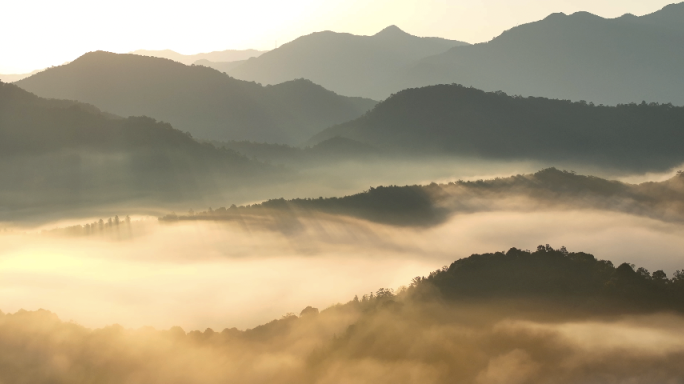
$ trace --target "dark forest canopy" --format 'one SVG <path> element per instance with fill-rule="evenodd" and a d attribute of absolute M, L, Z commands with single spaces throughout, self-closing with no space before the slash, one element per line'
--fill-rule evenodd
<path fill-rule="evenodd" d="M 677 270 L 670 279 L 662 270 L 651 273 L 644 268 L 637 268 L 632 264 L 624 263 L 616 267 L 609 261 L 596 259 L 593 255 L 581 252 L 568 252 L 565 247 L 555 250 L 548 245 L 540 245 L 534 253 L 513 248 L 506 252 L 475 255 L 456 261 L 449 266 L 431 273 L 428 277 L 415 278 L 412 287 L 417 292 L 428 286 L 436 288 L 442 298 L 449 300 L 524 299 L 538 299 L 599 312 L 611 312 L 617 310 L 651 311 L 666 310 L 684 311 L 684 270 Z M 432 288 L 424 292 L 435 292 Z"/>
<path fill-rule="evenodd" d="M 234 151 L 197 142 L 188 134 L 175 129 L 168 124 L 146 117 L 134 117 L 122 118 L 101 112 L 93 106 L 71 101 L 40 98 L 12 84 L 0 83 L 0 169 L 4 178 L 0 188 L 3 204 L 3 219 L 10 219 L 13 211 L 25 208 L 46 209 L 50 207 L 89 206 L 121 200 L 153 198 L 159 201 L 181 200 L 208 193 L 218 187 L 242 184 L 260 175 L 275 174 L 268 166 L 250 160 Z"/>
<path fill-rule="evenodd" d="M 454 214 L 513 209 L 523 211 L 545 209 L 591 209 L 626 213 L 654 218 L 659 220 L 680 222 L 684 220 L 684 174 L 680 173 L 668 180 L 661 182 L 649 182 L 636 185 L 549 168 L 532 174 L 487 180 L 451 182 L 447 184 L 438 184 L 403 186 L 380 186 L 351 196 L 313 199 L 276 199 L 248 206 L 224 208 L 185 215 L 168 215 L 159 219 L 163 221 L 190 220 L 235 220 L 244 215 L 290 215 L 294 217 L 317 212 L 350 216 L 387 224 L 405 226 L 430 226 L 440 224 Z"/>
<path fill-rule="evenodd" d="M 16 83 L 20 87 L 43 97 L 77 100 L 90 103 L 104 110 L 124 116 L 144 115 L 168 122 L 178 129 L 190 132 L 198 138 L 221 140 L 251 140 L 275 143 L 298 144 L 325 127 L 358 117 L 375 105 L 373 100 L 340 96 L 307 80 L 301 79 L 270 86 L 235 79 L 208 67 L 200 66 L 188 66 L 166 59 L 128 54 L 119 54 L 99 51 L 88 53 L 68 64 L 51 68 Z"/>
<path fill-rule="evenodd" d="M 684 68 L 676 63 L 684 62 L 684 50 L 680 49 L 684 41 L 684 3 L 669 5 L 654 13 L 638 17 L 630 14 L 613 19 L 607 19 L 585 12 L 571 14 L 555 13 L 542 20 L 518 26 L 504 32 L 490 42 L 455 48 L 440 54 L 425 58 L 388 86 L 385 96 L 405 88 L 438 84 L 458 83 L 490 91 L 502 90 L 512 94 L 587 101 L 615 105 L 621 103 L 648 101 L 684 105 Z"/>
<path fill-rule="evenodd" d="M 315 143 L 338 136 L 347 138 L 407 156 L 450 155 L 479 157 L 486 159 L 523 159 L 543 161 L 558 161 L 636 171 L 672 168 L 684 162 L 684 154 L 678 144 L 684 141 L 684 107 L 674 107 L 669 104 L 646 103 L 621 105 L 614 107 L 534 97 L 509 96 L 502 92 L 487 92 L 454 84 L 404 90 L 377 105 L 372 111 L 353 121 L 329 128 L 315 136 L 310 142 Z"/>

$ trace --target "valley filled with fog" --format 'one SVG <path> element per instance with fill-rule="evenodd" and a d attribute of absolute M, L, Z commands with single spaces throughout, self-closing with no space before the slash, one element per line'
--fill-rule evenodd
<path fill-rule="evenodd" d="M 232 220 L 160 221 L 155 217 L 133 217 L 131 221 L 86 231 L 66 225 L 30 231 L 4 230 L 0 250 L 0 289 L 3 293 L 0 305 L 4 311 L 49 308 L 61 317 L 93 328 L 115 323 L 134 328 L 149 325 L 159 329 L 180 326 L 187 330 L 197 329 L 250 328 L 288 313 L 297 313 L 308 305 L 323 308 L 384 288 L 407 286 L 415 276 L 426 276 L 431 271 L 471 254 L 511 248 L 534 250 L 540 244 L 590 252 L 617 265 L 627 262 L 653 270 L 663 269 L 669 275 L 682 268 L 681 251 L 684 241 L 684 221 L 665 221 L 624 212 L 577 207 L 562 202 L 548 205 L 535 200 L 512 197 L 507 201 L 477 202 L 481 211 L 455 213 L 437 224 L 425 226 L 383 224 L 342 215 L 301 211 L 301 215 L 286 212 L 244 213 Z"/>
<path fill-rule="evenodd" d="M 515 7 L 492 40 L 468 42 L 454 35 L 455 7 L 436 18 L 434 5 L 371 0 L 362 6 L 324 1 L 312 6 L 261 3 L 262 13 L 248 14 L 233 8 L 219 35 L 209 20 L 226 10 L 222 4 L 186 4 L 176 21 L 169 6 L 85 4 L 60 0 L 50 4 L 12 4 L 0 31 L 12 43 L 0 49 L 0 68 L 26 68 L 25 72 L 0 73 L 0 384 L 221 384 L 465 383 L 470 384 L 682 383 L 684 346 L 684 69 L 681 65 L 684 40 L 684 3 L 647 6 L 610 0 L 600 7 L 572 1 L 488 6 L 492 12 Z M 443 37 L 408 33 L 402 26 L 428 23 Z M 468 35 L 494 27 L 473 9 L 457 16 L 480 20 Z M 248 32 L 280 42 L 250 47 Z M 48 31 L 49 20 L 81 20 Z M 327 30 L 341 24 L 356 26 L 349 31 Z M 255 24 L 236 35 L 235 25 Z M 115 17 L 114 8 L 126 10 L 126 18 Z"/>

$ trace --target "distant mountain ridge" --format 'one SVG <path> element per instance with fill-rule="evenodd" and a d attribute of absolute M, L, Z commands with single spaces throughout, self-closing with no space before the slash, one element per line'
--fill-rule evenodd
<path fill-rule="evenodd" d="M 29 73 L 17 74 L 0 74 L 0 81 L 7 83 L 12 83 L 31 76 L 41 71 L 42 70 L 36 70 Z"/>
<path fill-rule="evenodd" d="M 511 94 L 587 101 L 612 105 L 623 103 L 647 101 L 684 105 L 684 66 L 680 65 L 684 59 L 684 3 L 670 5 L 657 12 L 639 17 L 629 14 L 613 19 L 607 19 L 585 12 L 569 15 L 555 13 L 540 21 L 526 24 L 508 30 L 490 42 L 455 48 L 437 55 L 425 58 L 404 74 L 387 83 L 386 95 L 406 88 L 440 84 L 458 83 L 489 91 L 501 90 Z"/>
<path fill-rule="evenodd" d="M 99 51 L 86 54 L 66 65 L 50 68 L 15 84 L 42 97 L 76 100 L 92 104 L 104 110 L 123 116 L 145 115 L 171 123 L 175 128 L 189 132 L 199 138 L 219 140 L 247 140 L 276 143 L 298 144 L 323 128 L 358 117 L 377 104 L 373 100 L 340 96 L 306 80 L 297 80 L 265 87 L 255 83 L 234 79 L 213 69 L 201 66 L 187 66 L 170 60 L 129 54 L 117 54 Z"/>
<path fill-rule="evenodd" d="M 390 152 L 411 156 L 451 155 L 492 159 L 523 159 L 604 166 L 627 170 L 667 169 L 684 163 L 684 155 L 679 144 L 684 141 L 684 108 L 665 104 L 632 104 L 613 107 L 542 98 L 528 98 L 509 96 L 501 92 L 487 92 L 458 85 L 437 85 L 401 91 L 379 104 L 371 111 L 358 119 L 329 128 L 315 136 L 309 143 L 313 144 L 338 136 L 358 141 Z"/>
<path fill-rule="evenodd" d="M 206 60 L 216 62 L 225 62 L 245 60 L 250 58 L 259 56 L 268 51 L 263 51 L 251 49 L 243 50 L 233 50 L 215 51 L 211 52 L 186 55 L 170 50 L 141 50 L 132 51 L 131 54 L 164 58 L 180 62 L 184 64 L 189 65 L 199 60 Z"/>
<path fill-rule="evenodd" d="M 194 62 L 193 65 L 200 65 L 215 69 L 220 72 L 227 72 L 236 67 L 243 64 L 247 60 L 227 61 L 210 61 L 206 59 L 202 59 Z"/>
<path fill-rule="evenodd" d="M 268 84 L 275 84 L 298 78 L 305 78 L 342 95 L 384 98 L 384 95 L 375 91 L 377 86 L 422 58 L 444 52 L 453 47 L 468 44 L 462 42 L 438 38 L 413 36 L 393 25 L 372 36 L 363 36 L 327 31 L 313 33 L 296 39 L 256 58 L 248 60 L 227 72 L 236 78 Z"/>

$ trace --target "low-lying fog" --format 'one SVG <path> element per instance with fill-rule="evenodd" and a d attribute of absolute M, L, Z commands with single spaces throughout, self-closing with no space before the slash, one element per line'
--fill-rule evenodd
<path fill-rule="evenodd" d="M 615 263 L 630 262 L 653 271 L 662 268 L 670 276 L 675 269 L 684 269 L 684 226 L 625 214 L 594 211 L 549 211 L 536 213 L 494 212 L 457 215 L 444 224 L 430 228 L 398 228 L 344 217 L 325 215 L 303 218 L 283 231 L 252 223 L 199 222 L 162 224 L 153 219 L 133 221 L 97 235 L 72 237 L 52 234 L 0 232 L 0 310 L 7 312 L 45 308 L 67 321 L 72 320 L 90 328 L 117 323 L 127 327 L 151 326 L 162 330 L 177 325 L 187 330 L 211 328 L 217 330 L 231 327 L 246 328 L 262 324 L 290 312 L 297 313 L 309 305 L 322 309 L 384 287 L 393 288 L 408 284 L 414 276 L 423 275 L 470 254 L 507 250 L 511 247 L 534 250 L 539 243 L 586 252 Z"/>

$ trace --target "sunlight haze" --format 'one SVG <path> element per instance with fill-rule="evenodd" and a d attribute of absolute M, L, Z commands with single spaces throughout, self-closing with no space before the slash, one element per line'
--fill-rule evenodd
<path fill-rule="evenodd" d="M 267 50 L 310 33 L 325 30 L 371 36 L 389 25 L 395 25 L 416 36 L 436 36 L 473 43 L 484 42 L 517 25 L 542 19 L 550 13 L 588 11 L 610 19 L 629 12 L 638 15 L 653 13 L 673 1 L 667 0 L 638 1 L 634 0 L 550 0 L 481 0 L 477 1 L 417 0 L 336 0 L 328 1 L 298 0 L 290 1 L 216 2 L 203 0 L 192 2 L 133 1 L 129 0 L 89 2 L 80 0 L 54 1 L 39 0 L 34 2 L 12 1 L 3 3 L 3 22 L 0 26 L 3 42 L 0 46 L 0 74 L 25 73 L 70 61 L 89 51 L 100 50 L 123 53 L 141 49 L 170 49 L 186 54 L 229 49 L 254 49 Z"/>

